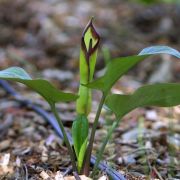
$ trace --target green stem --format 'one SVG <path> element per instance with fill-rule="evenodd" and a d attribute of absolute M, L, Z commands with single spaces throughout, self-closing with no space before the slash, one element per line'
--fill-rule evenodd
<path fill-rule="evenodd" d="M 70 157 L 72 163 L 73 169 L 75 172 L 78 172 L 77 169 L 75 157 L 74 153 L 69 141 L 64 127 L 62 121 L 59 116 L 55 106 L 55 104 L 51 104 L 50 107 L 51 105 L 51 109 L 61 129 L 63 135 L 64 141 L 68 149 L 68 150 Z"/>
<path fill-rule="evenodd" d="M 106 146 L 109 140 L 110 139 L 113 132 L 118 125 L 121 119 L 119 119 L 115 121 L 109 130 L 107 135 L 103 141 L 103 144 L 102 144 L 97 156 L 97 158 L 95 164 L 93 168 L 93 170 L 90 177 L 93 177 L 96 173 L 97 169 L 101 159 L 102 159 L 102 156 Z"/>
<path fill-rule="evenodd" d="M 84 160 L 83 166 L 84 164 L 84 166 L 82 171 L 84 175 L 85 174 L 87 176 L 89 176 L 90 160 L 92 152 L 94 140 L 96 130 L 98 123 L 99 117 L 104 103 L 106 96 L 106 95 L 107 94 L 103 93 L 101 100 L 99 104 L 95 119 L 93 125 L 92 129 L 89 143 L 88 147 L 86 151 L 86 158 Z"/>

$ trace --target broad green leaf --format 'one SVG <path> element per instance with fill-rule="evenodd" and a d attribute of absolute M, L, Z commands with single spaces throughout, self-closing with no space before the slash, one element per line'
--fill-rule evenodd
<path fill-rule="evenodd" d="M 143 56 L 133 56 L 118 58 L 113 60 L 109 63 L 108 63 L 106 72 L 105 73 L 103 76 L 97 79 L 86 85 L 85 86 L 89 87 L 87 88 L 98 89 L 104 92 L 108 92 L 110 89 L 120 77 L 124 74 L 132 67 L 139 62 L 143 60 L 149 56 L 145 55 Z"/>
<path fill-rule="evenodd" d="M 83 163 L 84 157 L 86 150 L 87 145 L 88 135 L 89 126 L 87 117 L 84 115 L 78 115 L 74 122 L 73 121 L 72 131 L 72 135 L 74 147 L 78 163 L 78 170 L 80 171 L 81 168 Z"/>
<path fill-rule="evenodd" d="M 149 55 L 147 54 L 151 55 L 156 54 L 161 54 L 159 53 L 164 54 L 162 53 L 166 54 L 169 54 L 174 56 L 178 58 L 180 58 L 180 52 L 170 47 L 166 46 L 153 46 L 145 48 L 138 54 L 141 55 Z"/>
<path fill-rule="evenodd" d="M 133 94 L 129 95 L 112 94 L 107 96 L 105 104 L 113 111 L 118 119 L 120 118 L 134 109 L 140 107 L 149 106 L 153 106 L 166 107 L 175 106 L 180 104 L 180 84 L 178 83 L 164 83 L 162 84 L 148 85 L 141 87 L 134 92 Z"/>
<path fill-rule="evenodd" d="M 137 2 L 143 3 L 147 5 L 155 4 L 160 3 L 173 3 L 171 4 L 175 3 L 174 4 L 178 3 L 176 4 L 180 3 L 180 1 L 178 0 L 137 0 Z M 133 0 L 133 1 L 134 1 L 135 0 Z"/>
<path fill-rule="evenodd" d="M 111 88 L 117 81 L 120 77 L 126 73 L 127 71 L 138 63 L 144 60 L 151 55 L 160 54 L 164 53 L 175 56 L 175 57 L 180 58 L 180 53 L 176 50 L 167 46 L 153 46 L 143 49 L 139 54 L 139 55 L 124 57 L 117 58 L 113 60 L 107 65 L 107 69 L 104 75 L 101 77 L 97 79 L 86 85 L 85 86 L 93 89 L 97 89 L 100 90 L 105 93 L 109 93 L 108 92 Z"/>
<path fill-rule="evenodd" d="M 17 67 L 13 67 L 0 71 L 0 79 L 13 81 L 15 82 L 19 82 L 27 86 L 32 89 L 38 93 L 44 98 L 51 104 L 57 103 L 58 102 L 62 102 L 75 101 L 78 97 L 77 95 L 70 93 L 65 93 L 61 91 L 60 91 L 47 81 L 42 79 L 34 79 L 34 80 L 28 75 L 26 71 L 21 68 Z"/>

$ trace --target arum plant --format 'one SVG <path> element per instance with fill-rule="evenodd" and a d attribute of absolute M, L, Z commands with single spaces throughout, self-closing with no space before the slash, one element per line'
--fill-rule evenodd
<path fill-rule="evenodd" d="M 100 38 L 93 25 L 92 20 L 90 20 L 83 33 L 81 41 L 80 56 L 80 83 L 78 95 L 61 91 L 56 88 L 48 81 L 41 79 L 33 79 L 28 75 L 26 71 L 18 67 L 13 67 L 0 71 L 0 79 L 8 80 L 22 83 L 38 93 L 48 102 L 63 134 L 65 145 L 66 143 L 74 171 L 89 176 L 90 170 L 90 159 L 92 152 L 95 134 L 97 127 L 100 114 L 104 104 L 113 111 L 116 117 L 105 138 L 99 150 L 95 164 L 92 172 L 91 177 L 95 176 L 98 166 L 103 154 L 105 147 L 109 140 L 113 132 L 120 122 L 122 117 L 134 109 L 139 107 L 150 106 L 168 107 L 175 106 L 180 104 L 180 83 L 168 83 L 149 85 L 142 86 L 133 93 L 124 95 L 114 94 L 110 93 L 112 87 L 126 72 L 140 62 L 146 59 L 152 55 L 161 54 L 163 53 L 171 55 L 177 58 L 180 58 L 180 52 L 167 46 L 153 46 L 144 49 L 137 55 L 116 58 L 108 61 L 105 74 L 93 81 L 93 76 L 95 69 L 98 47 Z M 72 125 L 73 147 L 72 147 L 60 117 L 56 108 L 56 103 L 63 102 L 69 102 L 71 101 L 76 101 L 76 108 L 77 116 Z M 92 99 L 91 94 L 91 89 L 96 89 L 102 92 L 102 96 L 98 106 L 91 132 L 89 130 L 88 115 L 91 110 L 91 103 Z"/>
<path fill-rule="evenodd" d="M 88 132 L 89 128 L 88 121 L 87 117 L 91 109 L 91 89 L 87 88 L 81 84 L 87 84 L 91 82 L 92 81 L 95 68 L 96 61 L 99 42 L 100 38 L 94 27 L 91 19 L 89 23 L 87 25 L 83 33 L 83 35 L 81 39 L 80 58 L 80 80 L 79 93 L 79 97 L 76 104 L 77 117 L 73 123 L 72 130 L 72 134 L 74 145 L 74 147 L 77 159 L 78 165 L 78 171 L 80 172 L 82 168 L 84 157 L 86 151 L 88 139 Z"/>

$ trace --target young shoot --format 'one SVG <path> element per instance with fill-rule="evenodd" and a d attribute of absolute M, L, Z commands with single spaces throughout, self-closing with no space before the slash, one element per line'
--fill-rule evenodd
<path fill-rule="evenodd" d="M 69 154 L 73 169 L 76 173 L 89 175 L 94 178 L 100 161 L 101 161 L 104 150 L 113 132 L 120 122 L 123 116 L 136 108 L 141 107 L 149 106 L 168 107 L 175 106 L 180 104 L 180 83 L 165 83 L 146 85 L 139 88 L 132 94 L 109 94 L 114 84 L 127 72 L 133 67 L 144 60 L 153 55 L 164 54 L 168 54 L 180 59 L 180 52 L 168 46 L 152 46 L 144 49 L 137 55 L 124 57 L 120 57 L 113 59 L 109 55 L 105 73 L 97 79 L 93 80 L 100 38 L 93 24 L 92 18 L 84 30 L 81 40 L 79 64 L 80 70 L 80 82 L 78 95 L 71 93 L 67 93 L 59 90 L 46 80 L 42 79 L 32 79 L 24 69 L 17 67 L 12 67 L 0 71 L 0 79 L 22 83 L 41 95 L 49 104 L 52 112 L 56 119 L 63 134 L 64 140 Z M 90 175 L 90 160 L 92 153 L 95 135 L 100 115 L 104 104 L 114 113 L 116 117 L 105 138 L 98 152 L 96 162 L 92 170 L 92 174 Z M 62 102 L 69 102 L 71 101 L 76 101 L 76 111 L 77 115 L 72 126 L 72 131 L 73 147 L 71 144 L 64 126 L 62 122 L 56 107 L 56 104 Z M 91 92 L 93 88 L 102 92 L 102 96 L 98 106 L 91 132 L 89 126 L 88 115 L 91 111 L 91 103 L 92 99 Z"/>

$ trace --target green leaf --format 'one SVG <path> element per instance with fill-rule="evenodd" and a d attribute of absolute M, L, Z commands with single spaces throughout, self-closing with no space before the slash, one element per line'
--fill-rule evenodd
<path fill-rule="evenodd" d="M 86 150 L 88 138 L 88 134 L 89 126 L 87 117 L 84 115 L 78 115 L 74 122 L 73 121 L 72 132 L 73 142 L 76 155 L 78 162 L 78 168 L 79 172 L 82 166 L 84 157 Z"/>
<path fill-rule="evenodd" d="M 148 55 L 161 54 L 159 53 L 164 54 L 162 53 L 172 55 L 178 58 L 180 58 L 180 52 L 170 47 L 166 46 L 153 46 L 145 48 L 138 54 L 141 55 L 146 55 L 150 54 Z"/>
<path fill-rule="evenodd" d="M 108 92 L 110 89 L 120 77 L 124 74 L 132 67 L 139 62 L 143 60 L 149 56 L 145 55 L 147 56 L 133 56 L 118 58 L 113 60 L 109 63 L 108 64 L 107 69 L 104 75 L 96 80 L 94 81 L 93 81 L 87 85 L 84 86 L 87 86 L 88 88 L 97 89 L 98 89 L 104 92 Z"/>
<path fill-rule="evenodd" d="M 180 104 L 180 84 L 172 83 L 164 83 L 162 84 L 148 85 L 141 87 L 135 91 L 132 95 L 124 95 L 116 94 L 108 95 L 105 103 L 115 114 L 118 119 L 122 117 L 134 109 L 140 107 L 149 106 L 153 106 L 166 107 L 175 106 Z"/>
<path fill-rule="evenodd" d="M 43 97 L 47 100 L 46 101 L 52 104 L 59 102 L 63 102 L 74 101 L 79 97 L 77 95 L 70 93 L 65 93 L 60 91 L 47 81 L 42 79 L 31 79 L 31 78 L 26 71 L 21 68 L 17 67 L 13 67 L 0 71 L 0 79 L 13 81 L 15 82 L 19 82 L 27 86 L 32 89 L 38 93 Z"/>
<path fill-rule="evenodd" d="M 85 86 L 93 89 L 97 89 L 100 90 L 105 93 L 108 93 L 112 86 L 116 83 L 119 78 L 127 72 L 127 71 L 138 63 L 144 60 L 151 55 L 159 54 L 164 53 L 175 56 L 175 57 L 180 58 L 180 53 L 176 50 L 167 46 L 154 46 L 143 49 L 139 54 L 139 55 L 124 57 L 117 58 L 113 60 L 107 65 L 107 69 L 104 75 L 101 77 L 97 79 L 86 85 Z"/>
<path fill-rule="evenodd" d="M 80 151 L 79 149 L 79 154 L 77 160 L 78 158 L 78 167 L 79 173 L 81 171 L 83 164 L 84 158 L 86 151 L 88 140 L 88 134 L 82 145 L 81 146 Z"/>

